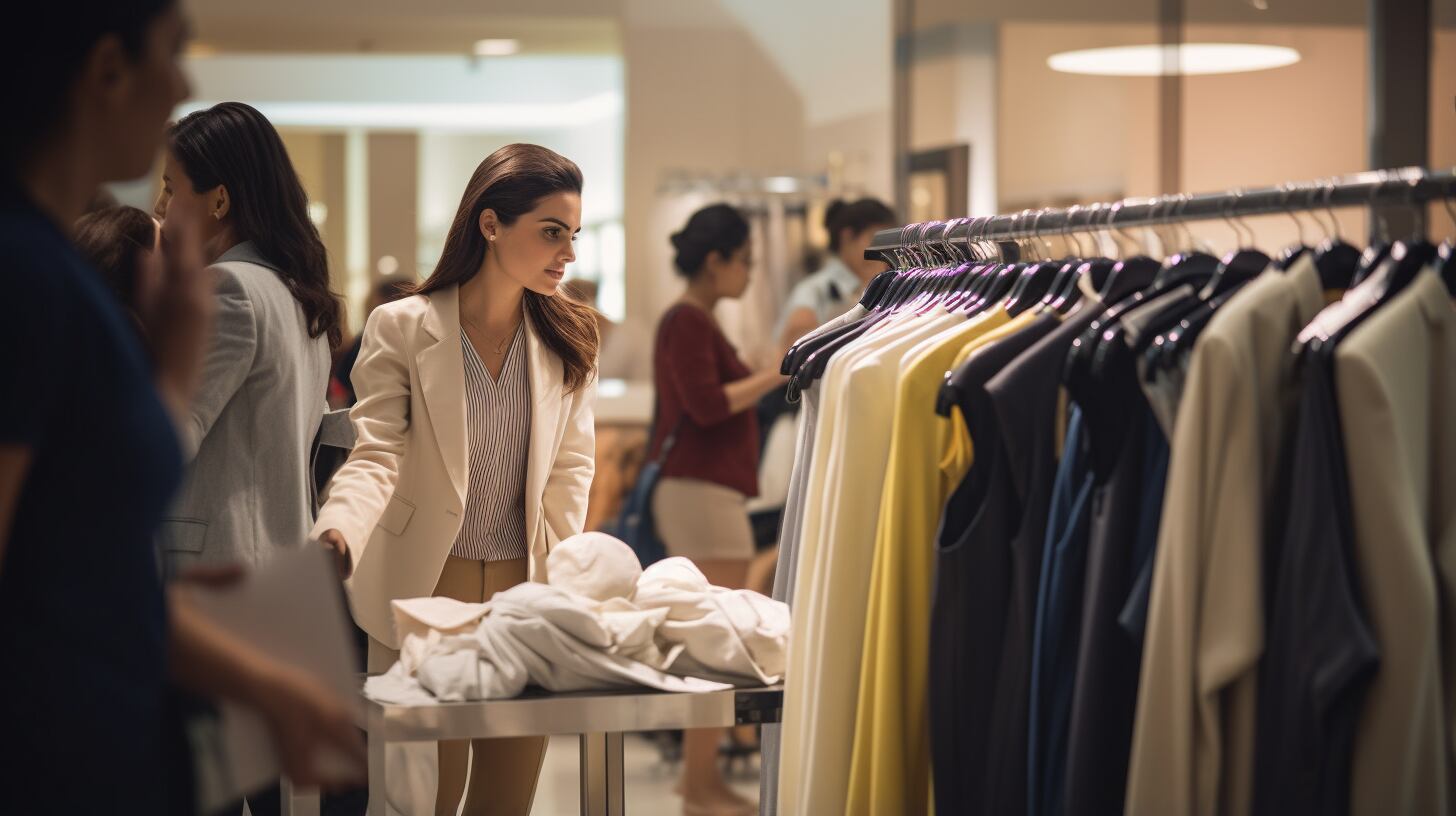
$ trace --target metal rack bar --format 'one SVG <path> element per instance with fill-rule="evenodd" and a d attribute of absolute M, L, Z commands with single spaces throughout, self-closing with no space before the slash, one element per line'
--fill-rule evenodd
<path fill-rule="evenodd" d="M 924 224 L 879 231 L 866 251 L 866 257 L 890 260 L 887 252 L 923 243 L 927 238 L 934 242 L 975 240 L 1003 241 L 1081 231 L 1130 228 L 1187 221 L 1220 219 L 1340 207 L 1414 204 L 1456 196 L 1456 169 L 1432 170 L 1411 167 L 1394 170 L 1366 172 L 1333 179 L 1212 193 L 1125 199 L 1121 201 L 957 220 L 947 229 L 928 229 Z"/>

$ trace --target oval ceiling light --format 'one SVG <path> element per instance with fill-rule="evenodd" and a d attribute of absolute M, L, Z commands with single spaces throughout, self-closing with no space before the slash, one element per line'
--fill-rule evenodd
<path fill-rule="evenodd" d="M 1179 46 L 1165 45 L 1137 45 L 1079 50 L 1054 54 L 1046 60 L 1049 67 L 1059 72 L 1105 76 L 1122 76 L 1145 77 L 1169 74 L 1200 75 L 1245 72 L 1272 69 L 1296 63 L 1301 59 L 1299 52 L 1288 47 L 1235 43 L 1192 43 Z M 1176 70 L 1164 70 L 1167 64 L 1177 65 Z"/>
<path fill-rule="evenodd" d="M 485 57 L 510 56 L 519 52 L 520 48 L 519 40 L 513 39 L 481 39 L 474 43 L 474 55 Z"/>

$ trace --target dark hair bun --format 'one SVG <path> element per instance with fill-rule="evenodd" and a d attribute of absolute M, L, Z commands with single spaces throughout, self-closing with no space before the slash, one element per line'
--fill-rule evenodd
<path fill-rule="evenodd" d="M 704 207 L 693 214 L 683 228 L 669 237 L 676 252 L 674 264 L 679 274 L 691 280 L 700 273 L 709 254 L 715 252 L 725 258 L 747 243 L 749 235 L 749 223 L 735 207 L 721 203 Z"/>

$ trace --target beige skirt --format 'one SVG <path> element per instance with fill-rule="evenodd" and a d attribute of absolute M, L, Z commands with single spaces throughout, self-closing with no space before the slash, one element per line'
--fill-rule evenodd
<path fill-rule="evenodd" d="M 699 480 L 672 478 L 662 478 L 654 491 L 652 510 L 658 534 L 669 556 L 682 556 L 694 560 L 750 560 L 754 554 L 754 542 L 744 494 L 717 484 Z"/>

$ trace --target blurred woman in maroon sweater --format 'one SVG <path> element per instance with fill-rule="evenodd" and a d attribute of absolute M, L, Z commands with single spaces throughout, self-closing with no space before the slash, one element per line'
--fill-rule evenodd
<path fill-rule="evenodd" d="M 751 266 L 748 223 L 735 208 L 720 203 L 697 211 L 672 239 L 676 252 L 675 267 L 688 282 L 684 295 L 665 313 L 658 326 L 654 355 L 657 419 L 649 456 L 656 459 L 669 435 L 673 438 L 652 503 L 656 527 L 669 555 L 690 557 L 714 586 L 742 588 L 755 546 L 745 502 L 757 494 L 758 432 L 755 408 L 759 400 L 787 380 L 775 370 L 750 371 L 719 327 L 712 310 L 720 299 L 741 297 L 748 284 Z M 683 791 L 685 815 L 757 813 L 756 805 L 736 795 L 724 781 L 716 763 L 717 746 L 723 735 L 722 729 L 702 729 L 685 734 Z"/>

